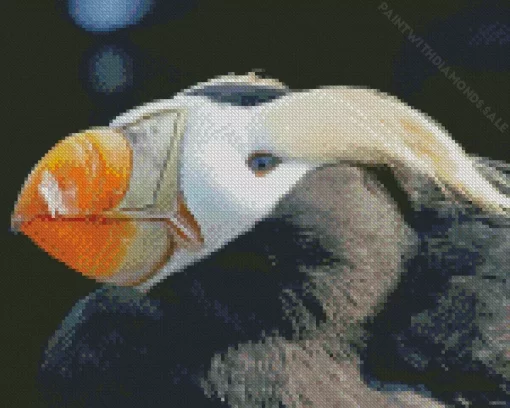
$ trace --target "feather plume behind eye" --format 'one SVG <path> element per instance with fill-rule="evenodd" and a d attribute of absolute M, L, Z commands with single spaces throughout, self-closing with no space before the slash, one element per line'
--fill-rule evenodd
<path fill-rule="evenodd" d="M 276 153 L 282 157 L 313 160 L 319 163 L 332 163 L 344 161 L 370 165 L 386 165 L 392 168 L 398 177 L 407 173 L 424 175 L 431 179 L 448 195 L 459 198 L 491 213 L 508 214 L 510 210 L 510 192 L 501 187 L 509 184 L 500 170 L 469 155 L 456 143 L 445 129 L 424 114 L 396 98 L 375 90 L 346 87 L 334 87 L 296 93 L 277 101 L 263 113 L 263 119 L 273 136 Z"/>

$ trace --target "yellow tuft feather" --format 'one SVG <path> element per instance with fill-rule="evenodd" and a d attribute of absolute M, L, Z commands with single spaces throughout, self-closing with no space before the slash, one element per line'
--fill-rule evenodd
<path fill-rule="evenodd" d="M 450 190 L 457 195 L 486 211 L 505 214 L 510 210 L 510 196 L 502 192 L 480 170 L 480 166 L 452 138 L 446 130 L 424 114 L 396 98 L 374 90 L 345 87 L 333 87 L 292 94 L 275 102 L 263 111 L 262 121 L 269 130 L 275 150 L 284 157 L 313 160 L 319 164 L 343 161 L 366 164 L 388 165 L 396 170 L 414 171 L 432 178 L 440 186 Z"/>

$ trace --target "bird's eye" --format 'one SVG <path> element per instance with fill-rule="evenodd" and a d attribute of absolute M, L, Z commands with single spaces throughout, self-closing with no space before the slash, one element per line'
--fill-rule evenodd
<path fill-rule="evenodd" d="M 250 155 L 247 161 L 247 164 L 251 170 L 255 173 L 256 176 L 263 176 L 265 175 L 279 165 L 281 161 L 278 157 L 266 152 L 257 152 Z"/>

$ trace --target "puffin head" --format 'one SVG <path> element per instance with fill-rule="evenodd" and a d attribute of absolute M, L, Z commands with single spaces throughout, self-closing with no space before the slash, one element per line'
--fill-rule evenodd
<path fill-rule="evenodd" d="M 305 174 L 319 167 L 341 163 L 390 166 L 405 187 L 411 173 L 427 176 L 452 196 L 469 201 L 487 211 L 505 213 L 510 207 L 510 202 L 478 168 L 476 162 L 455 143 L 444 129 L 423 114 L 395 98 L 369 89 L 346 87 L 332 87 L 292 92 L 280 82 L 248 74 L 224 76 L 199 84 L 177 94 L 172 99 L 156 101 L 129 111 L 118 117 L 107 128 L 94 128 L 67 137 L 50 150 L 33 169 L 21 190 L 12 215 L 12 226 L 26 235 L 49 254 L 76 270 L 99 281 L 147 289 L 166 277 L 207 256 L 248 230 L 271 213 L 277 204 Z"/>

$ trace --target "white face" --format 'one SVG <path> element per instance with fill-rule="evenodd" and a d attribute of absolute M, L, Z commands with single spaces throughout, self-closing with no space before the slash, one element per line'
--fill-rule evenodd
<path fill-rule="evenodd" d="M 115 120 L 112 125 L 118 125 L 142 116 L 148 112 L 177 107 L 187 109 L 186 127 L 182 148 L 180 185 L 188 208 L 200 226 L 204 241 L 203 248 L 194 252 L 184 249 L 179 250 L 157 274 L 142 285 L 141 289 L 147 289 L 171 274 L 180 271 L 193 262 L 203 258 L 254 226 L 258 221 L 268 216 L 280 200 L 314 165 L 279 158 L 271 155 L 271 147 L 264 132 L 257 132 L 257 118 L 261 107 L 241 107 L 213 102 L 205 97 L 179 95 L 169 101 L 160 101 L 128 113 Z M 266 167 L 263 171 L 258 171 L 261 165 Z"/>

